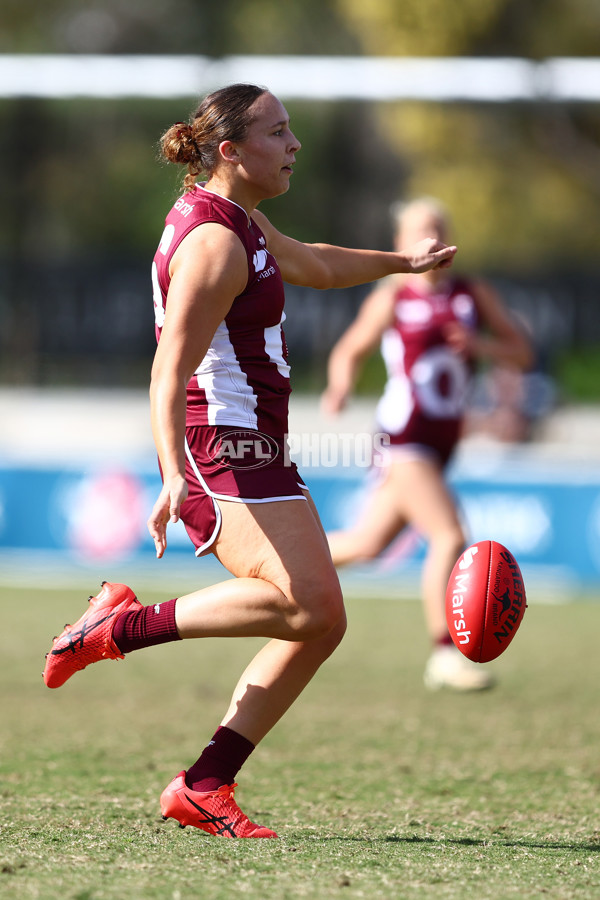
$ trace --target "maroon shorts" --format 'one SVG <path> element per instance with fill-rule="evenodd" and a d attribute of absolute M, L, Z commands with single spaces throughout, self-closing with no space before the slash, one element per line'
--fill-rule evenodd
<path fill-rule="evenodd" d="M 394 450 L 399 455 L 403 453 L 408 456 L 415 455 L 425 455 L 439 463 L 443 468 L 447 466 L 459 440 L 462 428 L 461 420 L 437 420 L 429 419 L 422 415 L 414 414 L 402 432 L 388 434 L 389 439 L 388 454 L 384 449 L 383 454 L 394 458 Z"/>
<path fill-rule="evenodd" d="M 187 426 L 186 431 L 186 478 L 188 486 L 188 496 L 181 508 L 181 518 L 196 550 L 196 555 L 200 555 L 209 549 L 218 535 L 221 523 L 219 500 L 247 503 L 256 503 L 294 499 L 305 500 L 306 487 L 294 463 L 289 460 L 285 438 L 274 438 L 257 431 L 230 426 L 208 426 Z"/>

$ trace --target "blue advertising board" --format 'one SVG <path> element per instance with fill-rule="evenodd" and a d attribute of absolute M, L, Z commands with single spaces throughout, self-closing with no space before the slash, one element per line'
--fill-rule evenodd
<path fill-rule="evenodd" d="M 600 589 L 600 464 L 568 465 L 561 461 L 545 462 L 533 453 L 507 454 L 461 457 L 448 476 L 459 502 L 471 542 L 491 538 L 508 546 L 519 561 L 526 579 L 566 586 L 575 591 Z M 126 465 L 75 467 L 21 467 L 13 462 L 0 468 L 0 552 L 5 560 L 12 553 L 26 553 L 34 565 L 36 552 L 78 562 L 146 561 L 155 554 L 146 526 L 146 520 L 161 485 L 154 465 L 135 469 Z M 369 476 L 364 468 L 319 468 L 302 471 L 327 530 L 345 528 L 357 518 L 369 487 Z M 417 534 L 403 534 L 371 567 L 372 575 L 392 576 L 419 567 L 424 554 L 424 544 Z M 193 549 L 181 524 L 169 531 L 169 554 L 193 557 Z"/>

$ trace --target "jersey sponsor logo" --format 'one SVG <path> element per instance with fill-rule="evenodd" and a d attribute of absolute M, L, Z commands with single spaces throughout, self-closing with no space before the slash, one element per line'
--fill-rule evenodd
<path fill-rule="evenodd" d="M 396 314 L 396 318 L 401 324 L 409 326 L 422 325 L 427 323 L 433 318 L 433 310 L 431 304 L 424 300 L 415 299 L 417 300 L 403 301 L 397 305 Z"/>
<path fill-rule="evenodd" d="M 261 249 L 254 254 L 253 259 L 254 268 L 256 273 L 260 272 L 265 269 L 267 260 L 267 250 Z"/>
<path fill-rule="evenodd" d="M 174 209 L 180 212 L 182 216 L 187 217 L 192 213 L 194 209 L 194 205 L 189 203 L 185 201 L 183 197 L 180 197 L 174 205 Z"/>
<path fill-rule="evenodd" d="M 259 280 L 264 279 L 276 274 L 276 270 L 273 265 L 267 266 L 268 252 L 264 249 L 260 249 L 254 253 L 253 260 L 254 268 L 256 273 L 261 273 L 257 276 Z"/>

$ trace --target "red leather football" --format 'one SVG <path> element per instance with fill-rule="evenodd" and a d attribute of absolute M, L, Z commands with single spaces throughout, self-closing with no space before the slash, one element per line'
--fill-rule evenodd
<path fill-rule="evenodd" d="M 450 577 L 446 593 L 446 619 L 451 636 L 455 645 L 466 657 L 475 662 L 489 662 L 504 652 L 514 637 L 522 621 L 526 606 L 526 597 L 521 571 L 512 553 L 500 543 L 490 540 L 485 540 L 474 544 L 465 550 L 456 563 Z"/>

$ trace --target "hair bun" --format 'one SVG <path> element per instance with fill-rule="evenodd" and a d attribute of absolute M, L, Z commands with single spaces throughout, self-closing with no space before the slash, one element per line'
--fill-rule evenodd
<path fill-rule="evenodd" d="M 177 122 L 171 126 L 164 134 L 161 139 L 161 149 L 164 156 L 170 162 L 181 164 L 198 164 L 200 154 L 194 138 L 191 126 L 185 122 Z"/>
<path fill-rule="evenodd" d="M 176 122 L 173 127 L 176 131 L 177 136 L 181 138 L 189 138 L 191 135 L 191 126 L 186 122 Z"/>

